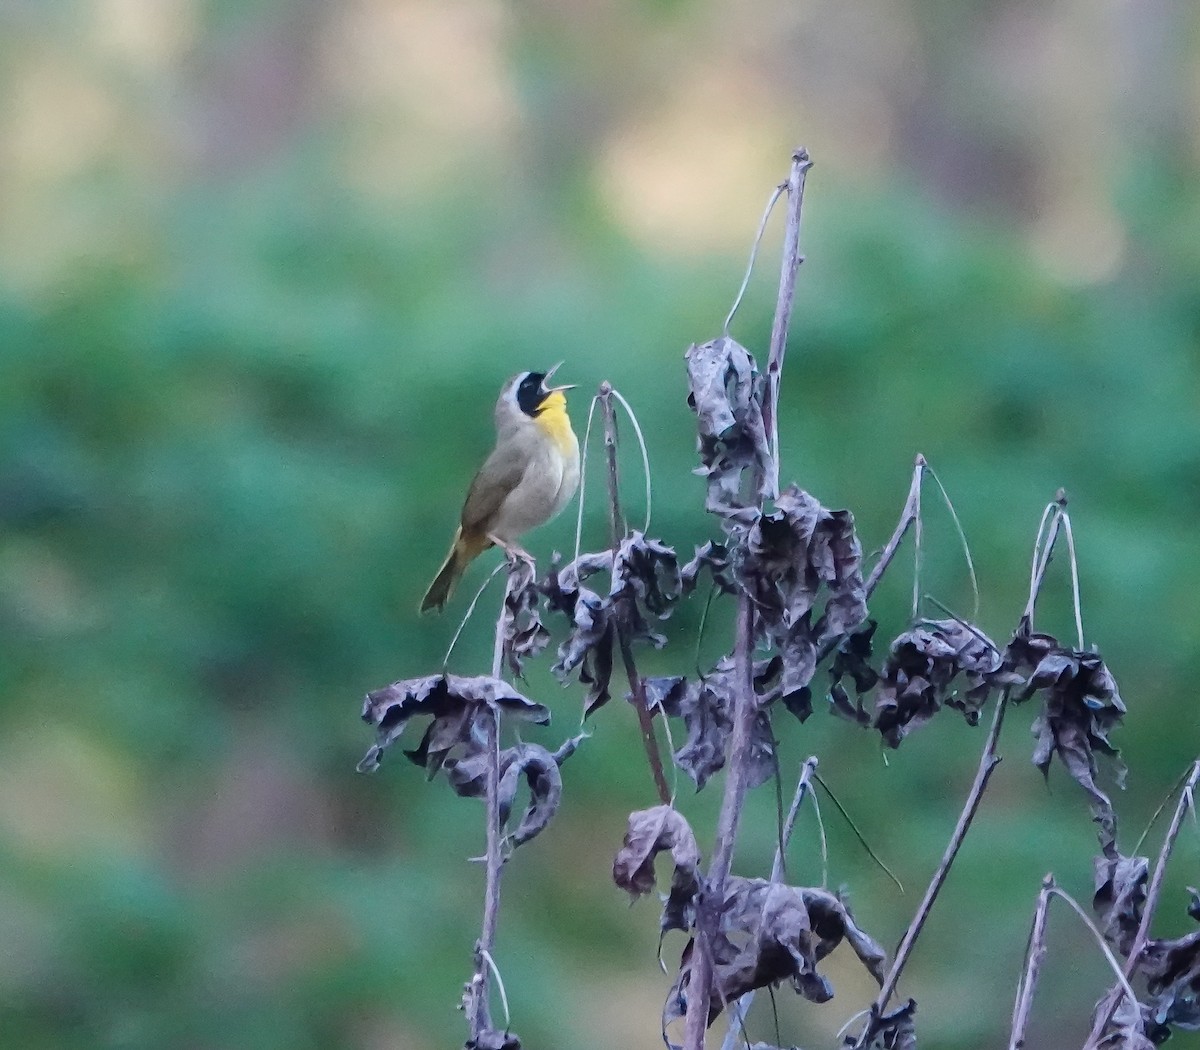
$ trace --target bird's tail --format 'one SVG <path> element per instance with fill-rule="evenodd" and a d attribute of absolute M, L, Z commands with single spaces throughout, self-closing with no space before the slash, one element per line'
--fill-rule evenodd
<path fill-rule="evenodd" d="M 486 538 L 479 542 L 464 537 L 461 528 L 456 531 L 454 541 L 444 563 L 423 597 L 420 608 L 420 612 L 440 611 L 452 595 L 459 580 L 469 563 L 491 544 Z"/>

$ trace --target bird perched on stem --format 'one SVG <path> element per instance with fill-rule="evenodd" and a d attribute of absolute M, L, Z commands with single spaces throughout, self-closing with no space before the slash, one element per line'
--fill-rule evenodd
<path fill-rule="evenodd" d="M 496 446 L 471 483 L 449 554 L 421 602 L 421 612 L 442 609 L 468 564 L 490 546 L 501 546 L 510 557 L 529 557 L 515 542 L 520 535 L 554 518 L 574 495 L 579 481 L 579 446 L 567 414 L 565 392 L 575 385 L 547 386 L 562 362 L 545 372 L 523 372 L 506 381 L 495 404 Z"/>

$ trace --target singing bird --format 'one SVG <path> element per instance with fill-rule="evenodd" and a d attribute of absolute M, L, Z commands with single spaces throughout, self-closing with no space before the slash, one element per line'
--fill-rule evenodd
<path fill-rule="evenodd" d="M 547 386 L 562 362 L 545 372 L 523 372 L 506 381 L 495 405 L 496 446 L 472 481 L 449 554 L 421 602 L 421 612 L 442 609 L 468 564 L 483 551 L 496 544 L 512 555 L 528 557 L 515 542 L 520 535 L 553 519 L 573 497 L 579 482 L 579 446 L 567 413 L 565 392 L 576 385 Z"/>

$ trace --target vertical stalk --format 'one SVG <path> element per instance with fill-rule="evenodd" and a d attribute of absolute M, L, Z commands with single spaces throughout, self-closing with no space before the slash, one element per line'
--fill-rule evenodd
<path fill-rule="evenodd" d="M 641 736 L 660 802 L 664 804 L 671 804 L 671 792 L 665 774 L 652 715 L 647 704 L 643 679 L 636 666 L 623 599 L 616 608 L 616 629 L 617 643 L 637 714 Z M 610 544 L 614 559 L 626 532 L 626 522 L 620 506 L 617 427 L 611 385 L 606 381 L 601 384 L 599 394 L 603 416 L 609 505 Z"/>
<path fill-rule="evenodd" d="M 1149 930 L 1162 888 L 1167 866 L 1193 793 L 1200 779 L 1200 759 L 1193 764 L 1186 780 L 1152 873 L 1139 925 L 1122 971 L 1127 980 L 1131 978 L 1141 964 L 1141 958 L 1149 939 Z M 1123 995 L 1128 994 L 1117 984 L 1106 995 L 1099 1005 L 1084 1050 L 1092 1050 L 1100 1045 L 1103 1033 Z"/>
<path fill-rule="evenodd" d="M 763 419 L 771 453 L 767 482 L 769 499 L 777 497 L 779 490 L 778 400 L 798 269 L 803 261 L 799 246 L 801 217 L 806 174 L 813 164 L 806 149 L 799 147 L 793 153 L 791 170 L 787 181 L 788 203 L 779 291 L 770 340 L 770 348 L 766 377 L 766 393 L 762 408 Z"/>
<path fill-rule="evenodd" d="M 749 596 L 744 593 L 739 598 L 735 663 L 738 688 L 725 786 L 713 855 L 699 905 L 687 995 L 688 1000 L 684 1042 L 685 1050 L 703 1050 L 705 1033 L 708 1023 L 713 976 L 710 940 L 717 931 L 741 813 L 747 788 L 747 764 L 754 721 L 759 710 L 752 680 L 752 657 L 754 626 L 754 610 Z"/>
<path fill-rule="evenodd" d="M 1049 874 L 1044 877 L 1036 908 L 1028 946 L 1026 961 L 1018 987 L 1018 995 L 1014 1008 L 1009 1050 L 1023 1050 L 1035 991 L 1040 974 L 1040 969 L 1046 954 L 1046 929 L 1049 901 L 1056 887 L 1053 875 Z"/>
<path fill-rule="evenodd" d="M 485 895 L 480 937 L 477 941 L 474 956 L 474 972 L 463 997 L 471 1040 L 479 1041 L 479 1036 L 492 1029 L 487 959 L 493 953 L 498 923 L 502 866 L 499 803 L 499 713 L 497 708 L 488 707 L 485 719 L 486 746 L 489 757 L 485 789 L 486 855 Z M 508 599 L 514 565 L 510 565 L 510 573 L 496 626 L 491 677 L 499 679 L 502 674 L 506 620 L 508 616 Z"/>

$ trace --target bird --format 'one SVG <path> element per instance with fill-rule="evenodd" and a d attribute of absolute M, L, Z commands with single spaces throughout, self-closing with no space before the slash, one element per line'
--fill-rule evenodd
<path fill-rule="evenodd" d="M 440 611 L 449 599 L 470 561 L 492 546 L 500 546 L 510 558 L 532 559 L 516 542 L 520 535 L 554 518 L 572 498 L 579 484 L 579 446 L 567 413 L 566 392 L 576 385 L 547 386 L 563 361 L 544 372 L 526 371 L 505 381 L 495 405 L 496 444 L 469 487 L 449 554 L 421 601 L 420 612 Z"/>

